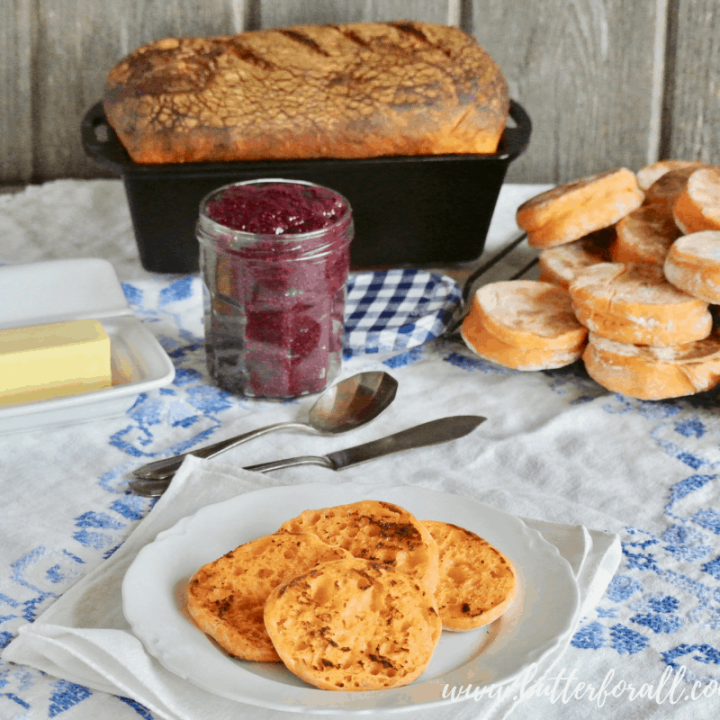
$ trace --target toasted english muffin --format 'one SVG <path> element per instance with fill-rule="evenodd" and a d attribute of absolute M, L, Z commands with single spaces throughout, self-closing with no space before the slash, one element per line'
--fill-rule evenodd
<path fill-rule="evenodd" d="M 646 191 L 644 205 L 654 207 L 661 213 L 672 214 L 673 206 L 686 187 L 690 176 L 699 169 L 693 163 L 691 165 L 686 166 L 671 170 L 660 176 Z"/>
<path fill-rule="evenodd" d="M 230 654 L 242 660 L 276 662 L 280 660 L 266 631 L 263 616 L 264 604 L 271 591 L 283 581 L 301 574 L 318 564 L 350 557 L 349 553 L 337 547 L 330 547 L 313 534 L 288 534 L 266 536 L 240 546 L 222 557 L 201 567 L 192 577 L 186 591 L 187 610 L 198 627 L 215 640 Z"/>
<path fill-rule="evenodd" d="M 488 284 L 479 289 L 475 294 L 471 308 L 461 326 L 461 336 L 468 347 L 480 357 L 503 366 L 523 371 L 546 370 L 565 366 L 579 359 L 585 347 L 587 331 L 576 319 L 567 290 L 557 285 L 541 281 L 512 280 Z"/>
<path fill-rule="evenodd" d="M 577 319 L 592 332 L 616 342 L 641 345 L 666 346 L 692 342 L 708 337 L 712 328 L 712 318 L 706 302 L 687 294 L 668 282 L 661 266 L 654 263 L 637 262 L 633 263 L 600 263 L 586 268 L 578 273 L 569 287 Z"/>
<path fill-rule="evenodd" d="M 669 282 L 688 294 L 712 304 L 720 304 L 720 231 L 707 230 L 693 233 L 682 237 L 671 247 L 664 264 L 664 274 Z"/>
<path fill-rule="evenodd" d="M 573 312 L 570 296 L 567 290 L 554 284 L 535 280 L 510 280 L 487 284 L 476 291 L 471 311 L 479 316 L 487 330 L 505 343 L 527 350 L 568 350 L 576 347 L 586 339 L 587 331 L 577 320 Z"/>
<path fill-rule="evenodd" d="M 716 331 L 706 338 L 693 342 L 664 347 L 656 346 L 625 344 L 606 339 L 592 333 L 583 358 L 587 372 L 596 382 L 611 391 L 644 400 L 659 400 L 685 396 L 713 389 L 720 381 L 720 336 Z"/>
<path fill-rule="evenodd" d="M 625 167 L 613 171 L 601 173 L 558 186 L 542 193 L 524 202 L 517 210 L 516 221 L 519 227 L 527 232 L 528 242 L 531 247 L 542 248 L 551 247 L 575 241 L 590 233 L 609 227 L 634 210 L 643 202 L 644 196 L 637 184 L 636 176 Z"/>
<path fill-rule="evenodd" d="M 612 260 L 616 262 L 652 262 L 658 264 L 662 264 L 672 244 L 681 234 L 671 214 L 664 212 L 655 205 L 644 205 L 634 211 L 618 222 L 616 227 L 617 235 L 610 252 Z"/>
<path fill-rule="evenodd" d="M 645 192 L 661 177 L 668 172 L 689 167 L 696 168 L 704 167 L 706 164 L 699 161 L 692 161 L 671 159 L 656 162 L 643 168 L 636 173 L 639 187 Z"/>
<path fill-rule="evenodd" d="M 672 213 L 677 226 L 686 234 L 690 234 L 703 231 L 720 231 L 720 167 L 716 166 L 699 169 L 690 176 L 685 187 L 676 200 L 673 206 Z"/>
<path fill-rule="evenodd" d="M 428 665 L 441 634 L 442 626 L 433 597 L 417 579 L 389 565 L 353 558 L 320 565 L 274 589 L 266 601 L 264 615 L 267 631 L 279 655 L 289 670 L 305 681 L 321 689 L 347 691 L 380 690 L 407 684 L 419 677 Z"/>
<path fill-rule="evenodd" d="M 590 265 L 610 260 L 610 247 L 616 237 L 615 227 L 612 226 L 592 233 L 572 242 L 541 250 L 538 257 L 538 266 L 540 271 L 539 280 L 555 284 L 566 289 L 578 271 Z"/>
<path fill-rule="evenodd" d="M 314 533 L 327 544 L 343 548 L 357 558 L 389 564 L 421 581 L 430 595 L 434 592 L 438 579 L 438 548 L 429 531 L 408 511 L 394 504 L 371 499 L 350 504 L 307 511 L 286 522 L 279 528 L 278 532 L 305 532 Z"/>
<path fill-rule="evenodd" d="M 512 603 L 517 591 L 517 578 L 512 563 L 497 549 L 475 533 L 449 523 L 427 520 L 422 523 L 427 527 L 438 544 L 440 555 L 440 578 L 435 596 L 443 628 L 452 631 L 470 630 L 490 623 L 502 615 Z"/>

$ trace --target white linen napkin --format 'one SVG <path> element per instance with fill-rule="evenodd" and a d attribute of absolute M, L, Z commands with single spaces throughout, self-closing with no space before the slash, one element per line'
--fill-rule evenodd
<path fill-rule="evenodd" d="M 147 707 L 155 716 L 172 720 L 227 720 L 252 712 L 252 717 L 270 720 L 288 716 L 285 712 L 250 706 L 216 696 L 189 683 L 167 670 L 146 652 L 124 618 L 121 600 L 121 585 L 126 571 L 142 547 L 153 541 L 157 534 L 204 506 L 259 488 L 286 485 L 281 479 L 224 466 L 190 456 L 185 461 L 169 489 L 119 550 L 103 564 L 76 584 L 35 622 L 21 627 L 18 636 L 4 651 L 3 660 L 28 665 L 78 684 L 124 697 L 129 697 Z M 581 596 L 581 617 L 599 602 L 620 561 L 620 544 L 617 536 L 585 528 L 527 519 L 526 523 L 540 532 L 569 562 L 576 576 Z M 504 717 L 523 699 L 522 694 L 503 693 L 491 698 L 471 699 L 422 710 L 407 709 L 404 715 L 413 719 L 478 718 L 494 720 Z M 571 639 L 571 633 L 556 650 L 538 665 L 532 683 L 547 675 L 562 655 Z M 498 489 L 489 489 L 488 495 L 497 497 Z"/>

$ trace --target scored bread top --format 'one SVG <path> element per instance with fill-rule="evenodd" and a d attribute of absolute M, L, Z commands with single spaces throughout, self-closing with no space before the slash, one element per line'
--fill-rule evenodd
<path fill-rule="evenodd" d="M 662 266 L 652 263 L 598 263 L 579 272 L 569 288 L 578 320 L 595 333 L 620 342 L 655 345 L 672 345 L 697 340 L 708 336 L 712 326 L 712 318 L 707 303 L 678 289 L 665 278 Z"/>
<path fill-rule="evenodd" d="M 504 129 L 509 107 L 508 87 L 498 66 L 472 36 L 455 27 L 412 21 L 383 23 L 353 23 L 342 25 L 309 25 L 250 31 L 233 36 L 161 39 L 137 49 L 112 69 L 107 80 L 104 106 L 107 118 L 135 163 L 158 163 L 331 157 L 340 158 L 457 153 L 494 153 Z"/>
<path fill-rule="evenodd" d="M 480 288 L 475 294 L 474 307 L 487 330 L 504 342 L 527 349 L 565 349 L 574 348 L 585 340 L 587 331 L 577 320 L 574 314 L 569 293 L 563 288 L 547 282 L 528 280 L 512 280 L 490 283 Z"/>
<path fill-rule="evenodd" d="M 619 168 L 558 186 L 540 194 L 523 203 L 517 210 L 516 221 L 521 228 L 527 231 L 529 244 L 534 247 L 550 247 L 574 241 L 588 234 L 610 226 L 639 206 L 644 198 L 633 172 L 626 168 Z"/>
<path fill-rule="evenodd" d="M 234 657 L 251 661 L 275 662 L 280 660 L 265 629 L 263 614 L 265 601 L 272 590 L 283 581 L 296 576 L 321 563 L 350 557 L 349 553 L 337 547 L 330 547 L 313 534 L 276 534 L 263 537 L 240 546 L 222 557 L 201 567 L 191 578 L 186 591 L 186 604 L 188 612 L 200 629 L 216 640 L 221 647 Z"/>
<path fill-rule="evenodd" d="M 437 606 L 444 629 L 455 631 L 467 630 L 488 624 L 502 615 L 510 605 L 517 592 L 517 577 L 512 564 L 504 554 L 475 533 L 452 524 L 438 521 L 423 521 L 438 544 L 440 555 L 440 580 L 436 593 Z"/>
<path fill-rule="evenodd" d="M 428 592 L 433 593 L 438 581 L 438 548 L 429 531 L 408 511 L 391 503 L 373 500 L 363 500 L 355 503 L 313 510 L 307 510 L 282 525 L 277 532 L 305 532 L 314 533 L 327 544 L 345 549 L 355 557 L 389 564 L 421 581 Z"/>
<path fill-rule="evenodd" d="M 601 385 L 609 390 L 644 400 L 659 400 L 684 396 L 713 389 L 720 381 L 720 336 L 714 331 L 709 337 L 697 341 L 668 347 L 644 346 L 616 342 L 590 333 L 589 342 L 583 357 L 588 374 Z"/>
<path fill-rule="evenodd" d="M 404 685 L 416 679 L 428 665 L 441 634 L 442 626 L 434 599 L 416 579 L 388 565 L 354 558 L 324 564 L 277 587 L 269 596 L 265 606 L 265 622 L 268 633 L 287 668 L 303 680 L 322 689 L 348 691 L 377 690 Z"/>
<path fill-rule="evenodd" d="M 720 166 L 699 169 L 691 175 L 684 189 L 675 202 L 672 210 L 675 221 L 680 229 L 685 233 L 689 234 L 705 230 L 720 230 Z"/>
<path fill-rule="evenodd" d="M 617 237 L 611 248 L 612 260 L 616 262 L 653 262 L 657 264 L 662 264 L 672 244 L 681 234 L 671 214 L 661 211 L 656 205 L 643 205 L 619 221 L 616 226 Z"/>
<path fill-rule="evenodd" d="M 677 240 L 670 249 L 664 264 L 664 273 L 669 282 L 686 293 L 712 304 L 720 304 L 720 231 L 711 231 L 707 230 L 686 235 Z"/>

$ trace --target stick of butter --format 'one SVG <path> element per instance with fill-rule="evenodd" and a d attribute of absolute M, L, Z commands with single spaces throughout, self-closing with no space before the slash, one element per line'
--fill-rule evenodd
<path fill-rule="evenodd" d="M 26 327 L 0 330 L 0 406 L 16 403 L 41 400 L 97 390 L 111 386 L 111 364 L 110 339 L 98 320 L 88 319 Z"/>

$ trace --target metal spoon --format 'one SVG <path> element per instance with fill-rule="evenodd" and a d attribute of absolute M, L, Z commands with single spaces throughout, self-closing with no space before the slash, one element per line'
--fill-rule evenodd
<path fill-rule="evenodd" d="M 292 421 L 273 424 L 173 457 L 149 463 L 133 471 L 132 475 L 137 478 L 152 480 L 162 480 L 172 477 L 188 454 L 203 458 L 212 457 L 252 439 L 277 430 L 302 430 L 315 435 L 335 435 L 354 429 L 371 421 L 391 404 L 396 395 L 397 381 L 388 373 L 381 371 L 370 371 L 357 374 L 341 381 L 323 392 L 310 409 L 307 422 Z"/>

